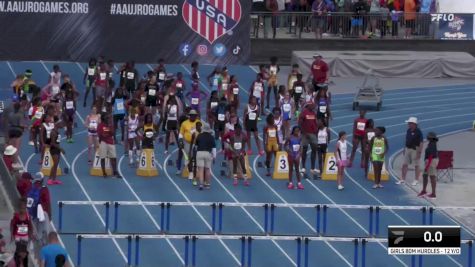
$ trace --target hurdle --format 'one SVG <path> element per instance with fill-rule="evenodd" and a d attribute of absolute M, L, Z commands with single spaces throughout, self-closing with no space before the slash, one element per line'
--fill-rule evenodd
<path fill-rule="evenodd" d="M 328 218 L 328 211 L 331 209 L 343 209 L 368 210 L 368 221 L 367 225 L 368 237 L 376 237 L 380 235 L 380 223 L 381 211 L 386 210 L 412 210 L 421 212 L 421 225 L 433 225 L 434 221 L 434 212 L 437 210 L 467 210 L 474 211 L 475 207 L 444 207 L 422 206 L 384 206 L 362 205 L 330 204 L 308 204 L 286 203 L 246 203 L 224 202 L 161 202 L 117 201 L 113 202 L 109 201 L 58 201 L 58 229 L 61 233 L 63 229 L 63 209 L 65 206 L 84 205 L 105 205 L 105 225 L 104 234 L 110 230 L 110 207 L 114 208 L 114 215 L 113 232 L 118 233 L 120 206 L 139 206 L 139 205 L 160 207 L 160 222 L 161 230 L 160 234 L 170 233 L 170 229 L 171 213 L 172 207 L 210 207 L 211 211 L 211 233 L 216 234 L 223 233 L 223 220 L 225 207 L 244 207 L 263 208 L 264 217 L 264 234 L 270 235 L 274 233 L 275 225 L 275 214 L 277 208 L 290 208 L 315 209 L 315 222 L 314 220 L 315 232 L 318 235 L 325 236 L 327 232 Z"/>
<path fill-rule="evenodd" d="M 184 240 L 184 262 L 186 267 L 192 266 L 196 266 L 196 257 L 198 240 L 235 240 L 240 242 L 240 267 L 252 267 L 252 246 L 254 240 L 274 241 L 294 241 L 296 246 L 296 259 L 297 267 L 306 267 L 310 266 L 309 256 L 310 254 L 310 242 L 315 241 L 340 242 L 353 243 L 353 266 L 358 267 L 361 259 L 361 267 L 366 267 L 366 247 L 368 243 L 383 242 L 387 242 L 387 239 L 380 238 L 350 237 L 336 237 L 308 236 L 278 235 L 274 236 L 264 235 L 229 235 L 207 234 L 161 234 L 157 235 L 151 234 L 127 234 L 129 235 L 115 234 L 100 235 L 94 234 L 81 234 L 76 235 L 77 243 L 77 266 L 81 266 L 82 262 L 81 253 L 82 255 L 82 242 L 86 239 L 127 239 L 127 262 L 128 266 L 132 266 L 132 244 L 135 240 L 134 262 L 134 266 L 140 266 L 140 244 L 142 239 L 157 239 L 155 240 L 167 239 Z M 468 244 L 467 266 L 472 267 L 472 254 L 473 240 L 461 240 L 461 244 Z M 411 256 L 411 267 L 416 267 L 416 257 L 419 257 L 418 266 L 422 267 L 422 255 L 417 256 Z"/>

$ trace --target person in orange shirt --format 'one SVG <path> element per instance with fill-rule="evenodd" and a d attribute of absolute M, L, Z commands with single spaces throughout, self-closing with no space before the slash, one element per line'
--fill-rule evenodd
<path fill-rule="evenodd" d="M 405 0 L 404 4 L 405 32 L 405 38 L 409 38 L 412 34 L 415 28 L 416 14 L 416 5 L 415 0 Z"/>

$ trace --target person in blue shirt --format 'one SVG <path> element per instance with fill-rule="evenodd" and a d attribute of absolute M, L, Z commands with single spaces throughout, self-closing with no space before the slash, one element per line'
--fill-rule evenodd
<path fill-rule="evenodd" d="M 48 236 L 48 245 L 47 245 L 41 249 L 40 254 L 40 267 L 56 267 L 56 257 L 59 255 L 64 255 L 65 260 L 69 258 L 67 251 L 61 246 L 59 241 L 58 234 L 55 232 L 50 232 Z M 65 267 L 69 267 L 70 266 L 67 260 L 66 261 L 64 265 Z"/>

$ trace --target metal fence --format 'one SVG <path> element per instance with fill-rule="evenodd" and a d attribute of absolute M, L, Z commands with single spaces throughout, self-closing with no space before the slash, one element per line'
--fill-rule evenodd
<path fill-rule="evenodd" d="M 283 39 L 296 38 L 300 39 L 363 38 L 388 39 L 434 39 L 436 22 L 431 22 L 431 15 L 427 13 L 417 13 L 387 12 L 360 14 L 340 12 L 316 14 L 311 12 L 280 12 L 276 13 L 268 12 L 255 12 L 251 13 L 251 34 L 251 38 L 266 38 Z"/>

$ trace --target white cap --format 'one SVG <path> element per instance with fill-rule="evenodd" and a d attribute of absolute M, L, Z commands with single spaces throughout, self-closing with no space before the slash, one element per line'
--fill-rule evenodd
<path fill-rule="evenodd" d="M 4 155 L 10 156 L 14 155 L 17 151 L 17 147 L 16 149 L 13 145 L 10 145 L 6 147 L 4 151 Z"/>
<path fill-rule="evenodd" d="M 313 58 L 321 57 L 323 56 L 319 53 L 315 53 L 313 56 Z"/>
<path fill-rule="evenodd" d="M 418 119 L 415 117 L 409 117 L 409 119 L 404 122 L 409 123 L 419 124 L 418 123 Z"/>

